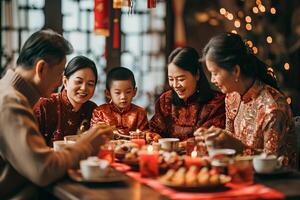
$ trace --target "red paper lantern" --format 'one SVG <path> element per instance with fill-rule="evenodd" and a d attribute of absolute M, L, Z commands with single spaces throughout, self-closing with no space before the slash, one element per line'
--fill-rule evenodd
<path fill-rule="evenodd" d="M 147 2 L 148 8 L 156 8 L 156 0 L 148 0 Z"/>
<path fill-rule="evenodd" d="M 113 36 L 113 48 L 118 49 L 119 47 L 119 37 L 120 33 L 119 22 L 118 18 L 116 17 L 113 22 L 114 22 L 113 31 L 114 31 Z"/>
<path fill-rule="evenodd" d="M 131 1 L 133 0 L 113 0 L 113 8 L 116 9 L 121 9 L 123 7 L 130 7 L 132 2 Z"/>
<path fill-rule="evenodd" d="M 109 36 L 109 0 L 94 0 L 94 21 L 95 19 L 94 25 L 94 29 L 95 33 L 101 35 L 105 36 Z"/>

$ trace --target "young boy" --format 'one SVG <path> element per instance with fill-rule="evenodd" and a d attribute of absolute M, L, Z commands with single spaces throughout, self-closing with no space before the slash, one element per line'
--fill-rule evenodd
<path fill-rule="evenodd" d="M 98 106 L 93 112 L 91 122 L 91 126 L 92 126 L 100 122 L 103 122 L 110 125 L 115 125 L 117 129 L 121 130 L 124 134 L 129 135 L 129 131 L 134 131 L 138 129 L 142 131 L 147 130 L 149 127 L 146 113 L 145 109 L 134 104 L 132 104 L 132 99 L 136 94 L 137 90 L 134 75 L 129 69 L 122 67 L 117 67 L 109 71 L 107 75 L 105 95 L 111 102 Z"/>

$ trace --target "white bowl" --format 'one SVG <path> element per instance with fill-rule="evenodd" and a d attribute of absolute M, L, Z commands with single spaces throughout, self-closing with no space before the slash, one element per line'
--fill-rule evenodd
<path fill-rule="evenodd" d="M 86 160 L 81 160 L 80 163 L 80 167 L 81 173 L 84 179 L 94 179 L 102 177 L 104 177 L 108 174 L 109 170 L 109 162 L 106 160 L 99 159 L 96 157 L 91 157 L 93 158 L 89 158 Z"/>
<path fill-rule="evenodd" d="M 270 155 L 268 156 L 255 156 L 253 159 L 253 166 L 256 172 L 261 173 L 271 173 L 277 169 L 279 169 L 280 168 L 282 163 L 280 161 L 275 155 Z"/>
<path fill-rule="evenodd" d="M 214 158 L 220 156 L 232 157 L 236 154 L 236 150 L 232 149 L 210 149 L 208 152 L 209 156 L 212 158 Z"/>

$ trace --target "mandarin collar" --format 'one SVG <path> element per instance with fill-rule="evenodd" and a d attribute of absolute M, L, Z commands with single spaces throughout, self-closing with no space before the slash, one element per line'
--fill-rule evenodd
<path fill-rule="evenodd" d="M 263 88 L 263 83 L 261 81 L 257 80 L 255 80 L 255 82 L 253 84 L 248 90 L 242 97 L 242 101 L 246 103 L 254 99 L 256 99 L 259 94 Z"/>
<path fill-rule="evenodd" d="M 69 100 L 67 95 L 67 91 L 65 88 L 61 93 L 61 97 L 63 104 L 67 109 L 68 110 L 73 111 L 71 112 L 76 112 L 74 111 L 73 110 L 73 106 Z"/>
<path fill-rule="evenodd" d="M 109 103 L 111 109 L 116 112 L 122 114 L 127 112 L 131 109 L 132 105 L 131 103 L 128 107 L 127 107 L 123 109 L 118 108 L 112 101 L 112 99 Z"/>

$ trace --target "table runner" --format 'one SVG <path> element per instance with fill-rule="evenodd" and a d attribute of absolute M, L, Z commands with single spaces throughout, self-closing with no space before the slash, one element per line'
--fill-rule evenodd
<path fill-rule="evenodd" d="M 283 199 L 286 197 L 281 192 L 265 186 L 261 184 L 255 183 L 251 185 L 238 185 L 230 183 L 226 184 L 229 189 L 225 191 L 207 192 L 185 192 L 177 191 L 161 184 L 158 180 L 150 178 L 145 178 L 141 176 L 139 172 L 128 171 L 128 167 L 124 164 L 118 163 L 113 166 L 118 170 L 123 172 L 127 175 L 140 183 L 145 184 L 164 195 L 171 199 L 178 200 L 182 199 L 191 200 L 213 199 L 220 200 L 236 199 L 243 200 L 264 199 L 268 200 L 269 199 L 276 200 Z"/>

